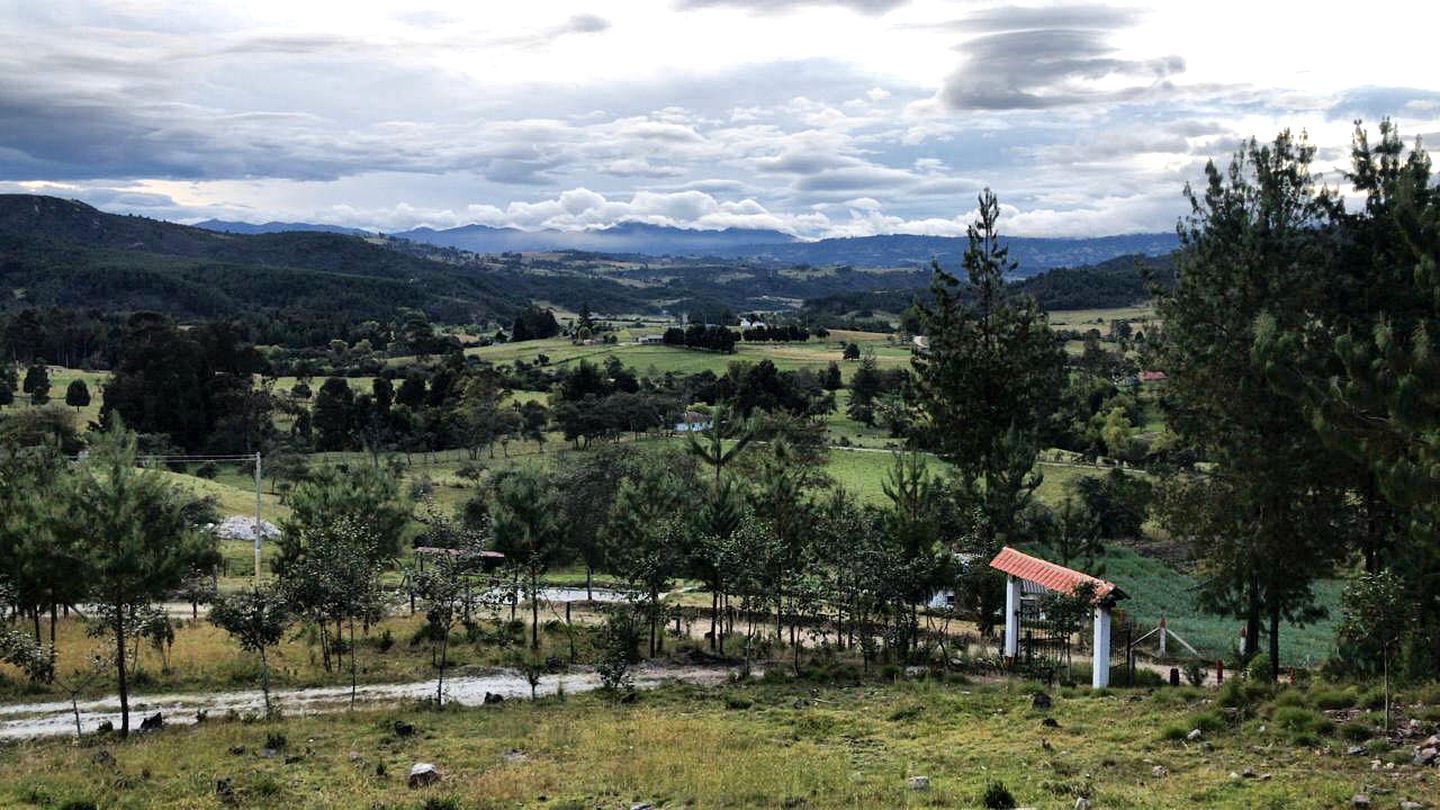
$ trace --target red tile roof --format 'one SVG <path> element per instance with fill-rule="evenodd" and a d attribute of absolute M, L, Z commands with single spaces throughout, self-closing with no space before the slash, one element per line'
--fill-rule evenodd
<path fill-rule="evenodd" d="M 1092 582 L 1096 585 L 1095 596 L 1097 601 L 1113 602 L 1127 596 L 1115 584 L 1021 552 L 1007 546 L 1003 548 L 990 563 L 991 567 L 1012 576 L 1037 583 L 1052 591 L 1071 594 L 1080 583 Z"/>

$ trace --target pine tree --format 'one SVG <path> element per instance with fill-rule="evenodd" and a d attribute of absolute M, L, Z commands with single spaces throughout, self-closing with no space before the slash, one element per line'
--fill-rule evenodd
<path fill-rule="evenodd" d="M 988 188 L 980 197 L 978 219 L 968 230 L 969 246 L 963 259 L 967 277 L 964 283 L 933 262 L 932 303 L 920 309 L 929 349 L 913 357 L 919 403 L 926 420 L 926 440 L 956 469 L 962 488 L 984 504 L 992 545 L 1007 541 L 1016 535 L 1018 515 L 1042 479 L 1035 469 L 1040 428 L 1057 404 L 1064 373 L 1064 354 L 1045 317 L 1032 298 L 1018 296 L 1007 288 L 1004 278 L 1018 267 L 1000 243 L 997 228 L 1000 204 Z"/>

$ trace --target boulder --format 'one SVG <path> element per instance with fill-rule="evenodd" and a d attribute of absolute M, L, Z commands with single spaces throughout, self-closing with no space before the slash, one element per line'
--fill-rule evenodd
<path fill-rule="evenodd" d="M 1414 764 L 1419 765 L 1431 765 L 1436 763 L 1440 758 L 1440 749 L 1434 747 L 1418 749 L 1414 756 Z"/>
<path fill-rule="evenodd" d="M 503 703 L 505 699 L 503 695 L 496 693 L 492 693 L 487 691 L 482 702 L 486 705 L 498 704 Z"/>
<path fill-rule="evenodd" d="M 1372 805 L 1370 797 L 1366 794 L 1357 794 L 1352 797 L 1352 807 L 1357 808 L 1370 808 Z"/>
<path fill-rule="evenodd" d="M 218 799 L 224 804 L 236 804 L 237 798 L 234 789 L 229 778 L 217 780 L 215 786 L 215 792 Z"/>
<path fill-rule="evenodd" d="M 102 734 L 114 733 L 114 726 L 112 722 L 108 720 L 106 720 L 99 723 L 97 727 L 97 733 Z"/>
<path fill-rule="evenodd" d="M 1091 803 L 1089 799 L 1085 797 L 1080 797 L 1075 801 L 1074 810 L 1091 810 Z"/>
<path fill-rule="evenodd" d="M 1363 746 L 1357 746 L 1351 746 L 1346 749 L 1346 756 L 1361 756 L 1367 753 L 1367 749 Z"/>
<path fill-rule="evenodd" d="M 1399 810 L 1424 810 L 1425 806 L 1418 802 L 1408 800 L 1400 801 Z"/>
<path fill-rule="evenodd" d="M 1162 778 L 1168 775 L 1168 769 L 1161 765 L 1157 765 L 1152 768 L 1152 776 L 1156 778 Z"/>
<path fill-rule="evenodd" d="M 1059 724 L 1055 719 L 1050 717 L 1047 717 L 1042 720 L 1042 726 L 1049 728 L 1059 728 Z"/>
<path fill-rule="evenodd" d="M 512 749 L 502 754 L 502 759 L 505 763 L 514 764 L 525 762 L 529 758 L 526 753 L 518 749 Z"/>
<path fill-rule="evenodd" d="M 438 783 L 442 780 L 442 776 L 435 764 L 427 763 L 414 763 L 409 772 L 407 784 L 412 789 L 424 787 Z"/>
<path fill-rule="evenodd" d="M 115 762 L 114 758 L 110 751 L 102 748 L 96 751 L 92 758 L 93 763 L 98 766 L 106 767 L 113 766 Z"/>
<path fill-rule="evenodd" d="M 640 803 L 635 803 L 630 806 L 630 810 L 654 810 L 653 804 L 649 802 L 638 802 Z"/>
<path fill-rule="evenodd" d="M 1198 741 L 1202 738 L 1203 734 L 1201 730 L 1197 728 L 1190 730 L 1186 736 L 1186 740 L 1193 742 Z"/>
<path fill-rule="evenodd" d="M 142 720 L 139 730 L 143 732 L 148 731 L 158 730 L 164 727 L 163 713 L 157 711 L 157 713 Z"/>
<path fill-rule="evenodd" d="M 1047 710 L 1051 708 L 1053 703 L 1052 699 L 1046 692 L 1036 692 L 1032 699 L 1032 708 L 1036 710 Z"/>
<path fill-rule="evenodd" d="M 1253 779 L 1257 777 L 1257 773 L 1252 768 L 1246 767 L 1241 773 L 1242 778 L 1249 779 Z"/>
<path fill-rule="evenodd" d="M 278 750 L 274 748 L 263 748 L 258 751 L 258 756 L 262 758 L 273 759 L 278 756 Z"/>
<path fill-rule="evenodd" d="M 400 720 L 396 720 L 393 724 L 392 728 L 396 736 L 402 738 L 408 738 L 414 735 L 416 730 L 413 724 Z"/>
<path fill-rule="evenodd" d="M 913 776 L 908 778 L 907 783 L 907 787 L 913 791 L 928 791 L 930 788 L 930 778 L 927 776 Z"/>

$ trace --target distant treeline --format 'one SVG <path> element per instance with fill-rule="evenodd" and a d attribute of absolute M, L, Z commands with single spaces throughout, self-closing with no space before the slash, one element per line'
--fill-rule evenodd
<path fill-rule="evenodd" d="M 1011 285 L 1016 291 L 1032 296 L 1043 309 L 1050 311 L 1115 308 L 1141 304 L 1151 299 L 1155 288 L 1166 290 L 1174 287 L 1173 257 L 1123 256 L 1093 266 L 1055 269 L 1039 275 L 1015 281 Z M 928 289 L 895 289 L 879 291 L 841 292 L 806 300 L 802 312 L 808 322 L 830 328 L 862 328 L 880 331 L 878 313 L 899 314 L 928 297 Z"/>

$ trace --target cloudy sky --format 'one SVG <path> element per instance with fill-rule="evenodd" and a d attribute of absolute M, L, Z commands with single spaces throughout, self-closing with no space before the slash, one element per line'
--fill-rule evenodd
<path fill-rule="evenodd" d="M 1433 65 L 1440 4 L 1412 3 L 1383 18 L 1356 18 L 1353 6 L 1259 2 L 998 4 L 957 0 L 614 0 L 610 2 L 349 2 L 213 0 L 0 0 L 0 190 L 59 194 L 118 211 L 175 219 L 301 220 L 395 230 L 466 223 L 575 229 L 636 221 L 704 228 L 769 227 L 808 237 L 898 232 L 962 233 L 979 188 L 992 186 L 1006 207 L 1003 229 L 1017 235 L 1096 235 L 1170 229 L 1183 209 L 1182 186 L 1248 136 L 1271 137 L 1282 127 L 1307 130 L 1326 169 L 1343 161 L 1354 119 L 1392 115 L 1406 134 L 1440 136 L 1440 72 Z"/>

